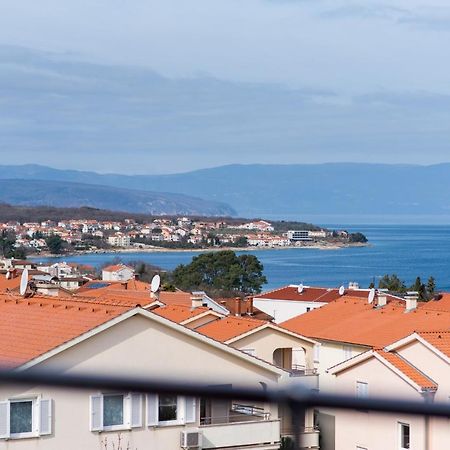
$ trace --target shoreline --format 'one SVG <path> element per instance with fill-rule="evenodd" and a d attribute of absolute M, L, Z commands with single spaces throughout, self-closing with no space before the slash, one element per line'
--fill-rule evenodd
<path fill-rule="evenodd" d="M 43 252 L 38 254 L 34 253 L 27 256 L 31 259 L 52 258 L 58 258 L 96 254 L 115 254 L 119 255 L 123 254 L 140 253 L 186 253 L 194 252 L 203 253 L 230 250 L 237 252 L 246 252 L 276 250 L 309 249 L 322 250 L 326 251 L 333 250 L 340 250 L 345 248 L 362 247 L 369 247 L 373 245 L 369 243 L 334 243 L 332 244 L 322 244 L 302 246 L 256 247 L 218 247 L 194 249 L 178 249 L 159 247 L 146 247 L 142 248 L 136 247 L 129 248 L 111 249 L 87 250 L 64 253 L 59 255 L 52 254 L 48 252 Z"/>

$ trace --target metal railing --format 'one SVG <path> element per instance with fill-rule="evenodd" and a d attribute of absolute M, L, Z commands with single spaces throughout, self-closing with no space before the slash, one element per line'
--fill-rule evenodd
<path fill-rule="evenodd" d="M 396 398 L 358 398 L 352 396 L 322 393 L 306 389 L 297 385 L 289 385 L 284 387 L 259 389 L 247 386 L 220 387 L 197 383 L 178 382 L 146 377 L 109 376 L 90 374 L 70 374 L 58 373 L 53 371 L 32 369 L 21 372 L 0 370 L 0 384 L 10 383 L 15 384 L 35 384 L 49 386 L 82 389 L 93 389 L 147 393 L 173 394 L 204 398 L 233 400 L 238 399 L 251 402 L 263 402 L 284 404 L 290 406 L 294 433 L 299 446 L 301 432 L 302 434 L 307 428 L 297 426 L 303 423 L 306 409 L 323 407 L 350 410 L 361 410 L 385 413 L 404 413 L 409 415 L 432 416 L 450 418 L 450 404 L 442 402 L 410 401 Z M 315 427 L 310 429 L 315 432 Z"/>

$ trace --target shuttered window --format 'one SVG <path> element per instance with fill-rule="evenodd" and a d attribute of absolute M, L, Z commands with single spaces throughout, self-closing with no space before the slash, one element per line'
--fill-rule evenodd
<path fill-rule="evenodd" d="M 102 431 L 123 430 L 140 427 L 142 426 L 142 395 L 135 393 L 115 393 L 113 394 L 99 394 L 90 396 L 90 417 L 91 415 L 90 427 L 91 431 Z"/>
<path fill-rule="evenodd" d="M 195 423 L 197 419 L 196 408 L 197 404 L 195 398 L 191 397 L 187 397 L 164 395 L 149 394 L 146 399 L 147 403 L 147 426 L 180 425 L 190 423 Z"/>
<path fill-rule="evenodd" d="M 0 439 L 16 438 L 15 439 L 35 437 L 52 434 L 52 401 L 49 399 L 43 399 L 39 397 L 31 397 L 33 398 L 8 399 L 10 400 L 0 402 Z"/>

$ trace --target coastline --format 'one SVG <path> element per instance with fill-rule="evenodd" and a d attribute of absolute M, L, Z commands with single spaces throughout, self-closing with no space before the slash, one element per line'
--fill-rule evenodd
<path fill-rule="evenodd" d="M 35 253 L 27 255 L 29 258 L 34 259 L 71 256 L 75 256 L 95 254 L 117 254 L 117 255 L 133 253 L 185 253 L 196 252 L 201 253 L 228 250 L 239 252 L 248 252 L 274 250 L 309 249 L 324 250 L 338 250 L 346 248 L 361 247 L 369 247 L 373 245 L 369 243 L 333 243 L 331 244 L 323 244 L 299 246 L 260 247 L 218 247 L 194 249 L 178 249 L 159 247 L 136 247 L 120 248 L 89 250 L 83 250 L 65 253 L 58 255 L 52 254 L 48 252 Z"/>

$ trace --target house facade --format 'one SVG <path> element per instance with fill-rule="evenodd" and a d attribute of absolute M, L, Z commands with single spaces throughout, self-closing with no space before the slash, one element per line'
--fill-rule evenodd
<path fill-rule="evenodd" d="M 19 327 L 12 339 L 24 346 L 23 354 L 15 348 L 2 352 L 2 362 L 17 370 L 43 369 L 68 374 L 124 375 L 168 379 L 168 375 L 183 382 L 190 380 L 211 385 L 240 385 L 277 387 L 289 378 L 289 374 L 283 370 L 141 308 L 126 309 L 112 306 L 93 305 L 40 297 L 32 299 L 25 304 L 0 304 L 0 309 L 6 315 L 28 311 L 27 327 Z M 125 448 L 142 449 L 170 449 L 195 448 L 182 444 L 187 432 L 201 440 L 203 449 L 239 448 L 274 450 L 280 448 L 281 422 L 277 404 L 252 404 L 243 409 L 240 401 L 208 401 L 197 398 L 90 389 L 76 390 L 44 386 L 2 385 L 0 389 L 0 447 L 7 449 L 108 449 L 118 445 L 119 434 Z M 54 324 L 45 336 L 42 316 L 47 315 L 49 324 Z M 55 326 L 70 319 L 71 327 Z M 40 336 L 35 342 L 30 337 L 34 335 Z M 24 343 L 28 335 L 29 346 Z"/>

